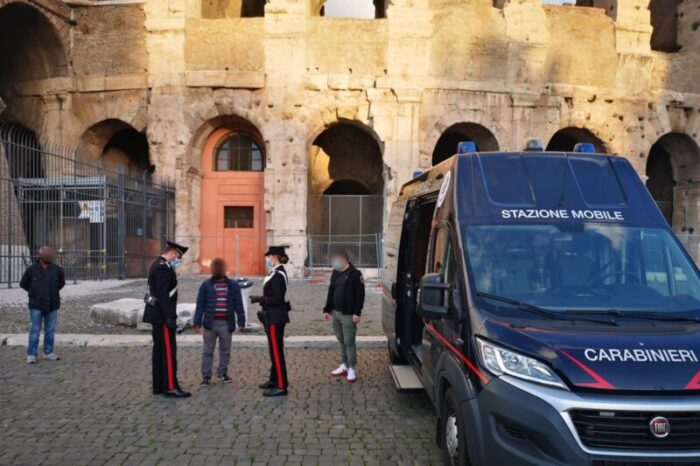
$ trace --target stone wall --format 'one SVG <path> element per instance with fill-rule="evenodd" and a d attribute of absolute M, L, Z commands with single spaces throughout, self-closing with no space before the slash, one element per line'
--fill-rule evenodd
<path fill-rule="evenodd" d="M 317 0 L 272 0 L 267 3 L 264 18 L 240 18 L 231 12 L 239 8 L 229 1 L 223 14 L 211 10 L 215 3 L 202 0 L 150 0 L 142 4 L 71 8 L 76 25 L 58 32 L 73 62 L 67 77 L 0 85 L 0 94 L 9 106 L 3 118 L 21 123 L 46 138 L 76 146 L 87 129 L 105 119 L 118 119 L 147 134 L 156 175 L 177 181 L 178 235 L 193 246 L 190 261 L 198 256 L 201 172 L 201 152 L 208 135 L 231 119 L 248 121 L 263 137 L 268 161 L 265 176 L 265 214 L 269 242 L 288 243 L 294 272 L 301 272 L 306 253 L 304 236 L 307 231 L 307 194 L 328 181 L 309 171 L 315 138 L 336 122 L 351 122 L 375 139 L 382 151 L 383 163 L 375 168 L 381 175 L 388 206 L 402 184 L 418 169 L 430 168 L 436 142 L 445 130 L 458 123 L 476 123 L 492 133 L 502 150 L 520 149 L 526 137 L 540 137 L 546 142 L 563 127 L 588 129 L 612 153 L 627 156 L 643 178 L 650 148 L 659 137 L 671 132 L 685 133 L 697 142 L 700 123 L 700 89 L 695 70 L 700 69 L 700 11 L 687 1 L 679 3 L 678 41 L 681 46 L 675 54 L 650 50 L 652 27 L 646 0 L 596 0 L 597 8 L 543 6 L 536 0 L 493 0 L 394 0 L 385 19 L 361 20 L 319 17 Z M 700 193 L 684 188 L 675 216 L 684 218 L 684 227 L 698 224 Z"/>

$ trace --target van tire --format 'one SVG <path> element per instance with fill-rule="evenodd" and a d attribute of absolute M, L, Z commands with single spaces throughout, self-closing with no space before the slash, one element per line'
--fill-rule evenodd
<path fill-rule="evenodd" d="M 440 414 L 438 436 L 439 445 L 443 453 L 445 464 L 449 466 L 466 466 L 470 465 L 467 448 L 465 422 L 464 416 L 460 409 L 458 400 L 451 388 L 448 388 L 443 397 L 440 408 Z"/>
<path fill-rule="evenodd" d="M 393 350 L 390 343 L 387 343 L 389 360 L 392 365 L 402 365 L 407 363 L 407 361 L 404 356 L 398 353 Z"/>

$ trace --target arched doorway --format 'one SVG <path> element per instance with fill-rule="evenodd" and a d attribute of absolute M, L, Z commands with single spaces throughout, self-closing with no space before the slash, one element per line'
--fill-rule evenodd
<path fill-rule="evenodd" d="M 346 248 L 356 264 L 367 267 L 377 266 L 379 257 L 377 241 L 382 230 L 383 220 L 383 199 L 384 187 L 382 149 L 372 130 L 354 122 L 339 122 L 327 128 L 314 141 L 310 151 L 307 220 L 307 232 L 309 236 L 309 264 L 313 266 L 324 265 L 329 247 L 336 245 Z"/>
<path fill-rule="evenodd" d="M 215 130 L 206 141 L 203 154 L 200 225 L 201 241 L 200 265 L 207 272 L 212 259 L 220 257 L 226 260 L 231 274 L 240 275 L 260 275 L 264 273 L 265 224 L 264 203 L 264 174 L 266 158 L 262 136 L 251 124 L 241 121 Z"/>
<path fill-rule="evenodd" d="M 466 141 L 470 141 L 475 143 L 477 150 L 482 152 L 499 150 L 499 145 L 494 135 L 486 128 L 478 124 L 465 122 L 455 124 L 446 129 L 439 138 L 433 151 L 432 160 L 433 165 L 436 165 L 447 159 L 456 153 L 459 142 Z"/>
<path fill-rule="evenodd" d="M 145 176 L 149 177 L 153 173 L 154 167 L 150 164 L 149 151 L 149 145 L 145 132 L 140 132 L 127 123 L 117 119 L 107 119 L 93 125 L 84 132 L 80 138 L 76 151 L 77 158 L 91 164 L 98 164 L 110 171 L 118 172 L 133 178 Z"/>
<path fill-rule="evenodd" d="M 646 185 L 669 224 L 678 232 L 694 232 L 698 225 L 698 217 L 697 210 L 693 207 L 700 199 L 700 149 L 695 141 L 688 135 L 681 133 L 668 133 L 659 138 L 651 148 L 647 162 L 646 170 L 647 180 Z"/>
<path fill-rule="evenodd" d="M 607 153 L 607 150 L 602 140 L 600 139 L 588 129 L 575 127 L 568 127 L 559 130 L 553 135 L 546 147 L 546 151 L 563 152 L 572 152 L 576 144 L 581 143 L 592 143 L 595 147 L 597 153 Z"/>
<path fill-rule="evenodd" d="M 0 83 L 19 82 L 66 75 L 68 70 L 66 54 L 53 26 L 38 10 L 28 5 L 20 3 L 12 3 L 0 9 Z"/>

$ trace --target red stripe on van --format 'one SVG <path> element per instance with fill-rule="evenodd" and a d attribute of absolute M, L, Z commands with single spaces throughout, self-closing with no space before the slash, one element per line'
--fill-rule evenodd
<path fill-rule="evenodd" d="M 695 390 L 700 389 L 700 370 L 686 386 L 685 389 L 688 390 Z"/>
<path fill-rule="evenodd" d="M 425 327 L 452 352 L 463 362 L 465 363 L 471 372 L 472 372 L 480 379 L 483 384 L 487 384 L 489 380 L 484 374 L 480 372 L 476 366 L 460 351 L 455 347 L 431 324 L 426 322 Z"/>
<path fill-rule="evenodd" d="M 614 389 L 614 386 L 607 381 L 602 377 L 594 371 L 581 362 L 565 351 L 560 349 L 559 351 L 568 358 L 572 361 L 591 377 L 596 381 L 593 383 L 582 383 L 576 385 L 593 388 L 608 389 Z"/>

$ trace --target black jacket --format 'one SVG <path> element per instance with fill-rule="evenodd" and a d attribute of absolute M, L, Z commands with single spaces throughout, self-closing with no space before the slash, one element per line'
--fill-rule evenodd
<path fill-rule="evenodd" d="M 361 271 L 357 269 L 350 263 L 349 273 L 343 294 L 343 304 L 342 313 L 346 315 L 356 315 L 360 316 L 364 305 L 365 293 L 365 285 Z M 339 275 L 339 272 L 333 271 L 331 278 L 327 296 L 326 304 L 323 310 L 324 313 L 332 313 L 334 305 L 334 290 L 336 277 Z"/>
<path fill-rule="evenodd" d="M 60 309 L 60 296 L 59 291 L 65 286 L 65 281 L 63 269 L 58 264 L 49 264 L 45 270 L 38 261 L 27 268 L 20 282 L 20 287 L 28 292 L 29 302 L 29 308 L 36 309 L 46 313 Z"/>
<path fill-rule="evenodd" d="M 287 280 L 287 276 L 286 271 L 282 265 L 276 267 L 275 271 L 263 286 L 263 297 L 262 306 L 263 310 L 266 314 L 267 322 L 273 324 L 280 325 L 289 322 L 289 315 L 286 302 Z"/>
<path fill-rule="evenodd" d="M 160 257 L 151 265 L 148 276 L 148 287 L 150 295 L 156 298 L 156 302 L 155 306 L 147 305 L 145 307 L 143 321 L 152 324 L 163 324 L 168 318 L 176 322 L 177 316 L 176 309 L 178 300 L 177 285 L 177 277 L 175 272 L 166 259 Z"/>

